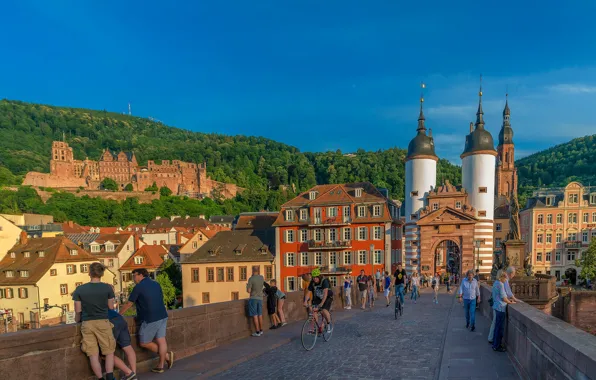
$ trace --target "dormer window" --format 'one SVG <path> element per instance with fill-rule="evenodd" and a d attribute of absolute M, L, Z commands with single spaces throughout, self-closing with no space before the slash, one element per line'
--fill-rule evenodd
<path fill-rule="evenodd" d="M 136 256 L 134 259 L 134 263 L 137 265 L 142 265 L 144 260 L 142 256 Z"/>
<path fill-rule="evenodd" d="M 24 251 L 26 252 L 23 252 L 25 258 L 30 258 L 30 252 L 28 251 Z"/>
<path fill-rule="evenodd" d="M 91 248 L 91 252 L 93 253 L 100 252 L 100 248 L 99 244 L 93 244 L 89 247 Z"/>
<path fill-rule="evenodd" d="M 374 205 L 373 208 L 373 216 L 377 217 L 381 215 L 381 206 L 379 205 Z"/>
<path fill-rule="evenodd" d="M 309 194 L 309 200 L 315 200 L 317 195 L 317 192 L 315 191 L 310 191 Z"/>
<path fill-rule="evenodd" d="M 286 210 L 286 221 L 293 221 L 294 219 L 294 211 L 292 210 Z"/>
<path fill-rule="evenodd" d="M 306 220 L 308 217 L 308 210 L 306 209 L 301 209 L 300 212 L 300 220 Z"/>
<path fill-rule="evenodd" d="M 355 191 L 355 197 L 361 197 L 362 195 L 363 189 L 361 188 L 356 188 Z"/>
<path fill-rule="evenodd" d="M 578 194 L 569 194 L 568 201 L 571 205 L 572 204 L 578 203 Z"/>
<path fill-rule="evenodd" d="M 109 243 L 105 245 L 105 248 L 106 252 L 113 252 L 114 250 L 114 245 L 110 243 Z"/>
<path fill-rule="evenodd" d="M 10 270 L 9 271 L 5 271 L 6 276 L 7 278 L 11 278 L 14 277 L 14 272 Z"/>
<path fill-rule="evenodd" d="M 70 251 L 70 255 L 73 256 L 78 255 L 78 250 L 76 249 L 71 249 Z"/>
<path fill-rule="evenodd" d="M 554 203 L 554 197 L 550 196 L 547 196 L 546 199 L 546 206 L 552 206 Z"/>
<path fill-rule="evenodd" d="M 16 259 L 16 253 L 15 252 L 11 252 L 10 255 L 10 257 L 14 259 L 15 257 Z"/>
<path fill-rule="evenodd" d="M 46 257 L 45 256 L 45 252 L 43 251 L 38 251 L 38 254 L 40 258 Z"/>
<path fill-rule="evenodd" d="M 596 193 L 591 193 L 590 196 L 590 204 L 592 205 L 596 205 Z"/>
<path fill-rule="evenodd" d="M 28 278 L 29 276 L 29 271 L 27 270 L 21 270 L 20 273 L 20 277 L 24 278 Z"/>

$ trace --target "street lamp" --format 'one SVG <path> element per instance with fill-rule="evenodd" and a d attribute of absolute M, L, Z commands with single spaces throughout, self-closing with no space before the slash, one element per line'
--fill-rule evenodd
<path fill-rule="evenodd" d="M 481 241 L 480 240 L 476 240 L 475 239 L 474 244 L 476 251 L 476 269 L 479 270 L 479 250 L 481 243 Z"/>
<path fill-rule="evenodd" d="M 369 248 L 370 248 L 370 253 L 371 261 L 370 259 L 371 265 L 371 276 L 375 275 L 374 274 L 374 266 L 373 262 L 374 258 L 374 244 L 371 244 Z"/>

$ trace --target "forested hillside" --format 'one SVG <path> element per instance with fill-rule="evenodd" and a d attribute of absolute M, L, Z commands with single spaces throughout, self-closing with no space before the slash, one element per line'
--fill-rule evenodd
<path fill-rule="evenodd" d="M 596 135 L 592 135 L 574 139 L 568 142 L 553 147 L 526 157 L 517 161 L 518 171 L 520 179 L 520 187 L 543 187 L 564 186 L 571 181 L 579 181 L 585 185 L 592 184 L 596 184 Z"/>
<path fill-rule="evenodd" d="M 397 148 L 374 152 L 359 151 L 353 156 L 345 156 L 340 152 L 314 153 L 301 153 L 297 148 L 260 137 L 238 136 L 228 136 L 187 131 L 142 118 L 108 112 L 48 106 L 15 101 L 1 100 L 0 105 L 0 165 L 9 170 L 0 169 L 0 184 L 16 183 L 22 180 L 21 176 L 31 170 L 48 172 L 52 140 L 61 140 L 64 134 L 78 159 L 98 159 L 103 149 L 134 151 L 141 165 L 148 160 L 177 159 L 193 162 L 206 162 L 209 175 L 216 180 L 235 183 L 258 192 L 276 188 L 283 184 L 296 191 L 304 190 L 317 183 L 360 181 L 369 181 L 378 186 L 388 188 L 393 197 L 402 199 L 404 190 L 404 164 L 405 150 Z M 438 166 L 443 178 L 459 184 L 460 178 L 459 168 L 442 159 Z"/>

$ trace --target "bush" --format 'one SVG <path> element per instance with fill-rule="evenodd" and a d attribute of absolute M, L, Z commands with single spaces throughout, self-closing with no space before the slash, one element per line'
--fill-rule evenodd
<path fill-rule="evenodd" d="M 159 191 L 161 196 L 169 196 L 173 193 L 172 192 L 168 187 L 164 186 L 162 187 L 161 187 Z"/>

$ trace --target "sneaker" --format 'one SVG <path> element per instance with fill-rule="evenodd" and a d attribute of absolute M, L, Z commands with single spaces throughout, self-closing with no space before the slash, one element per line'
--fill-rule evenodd
<path fill-rule="evenodd" d="M 174 353 L 173 351 L 169 351 L 167 354 L 167 357 L 166 362 L 168 366 L 168 369 L 170 369 L 173 367 L 174 361 Z"/>
<path fill-rule="evenodd" d="M 493 343 L 493 341 L 489 340 L 488 342 L 491 346 Z"/>
<path fill-rule="evenodd" d="M 277 329 L 277 326 L 276 325 L 272 325 L 271 327 L 270 325 L 270 329 Z"/>
<path fill-rule="evenodd" d="M 348 310 L 351 310 L 351 306 L 349 306 L 345 308 Z"/>
<path fill-rule="evenodd" d="M 250 335 L 253 337 L 258 337 L 260 336 L 260 332 L 255 332 Z"/>
<path fill-rule="evenodd" d="M 475 326 L 471 326 L 471 327 L 470 331 L 473 332 L 475 331 Z"/>
<path fill-rule="evenodd" d="M 327 333 L 331 333 L 332 331 L 332 326 L 333 325 L 329 324 L 327 326 Z"/>
<path fill-rule="evenodd" d="M 264 333 L 262 329 L 260 332 L 259 330 L 259 336 L 262 336 Z"/>
<path fill-rule="evenodd" d="M 124 375 L 122 378 L 121 376 L 121 380 L 136 380 L 137 378 L 136 373 L 134 371 L 129 374 L 130 375 Z"/>
<path fill-rule="evenodd" d="M 164 373 L 164 369 L 162 368 L 156 367 L 152 369 L 151 372 L 156 373 Z"/>
<path fill-rule="evenodd" d="M 284 322 L 280 325 L 282 326 L 286 326 L 287 324 L 287 322 Z"/>

